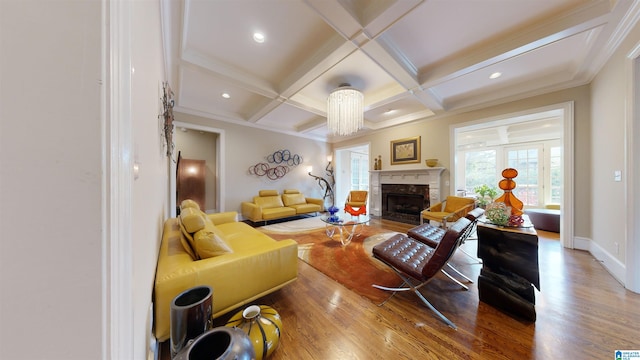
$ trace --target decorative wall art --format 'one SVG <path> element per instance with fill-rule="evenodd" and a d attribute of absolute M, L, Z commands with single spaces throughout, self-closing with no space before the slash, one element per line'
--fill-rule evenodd
<path fill-rule="evenodd" d="M 414 163 L 420 163 L 421 149 L 420 140 L 420 136 L 414 137 L 395 140 L 391 141 L 391 165 L 405 164 Z"/>
<path fill-rule="evenodd" d="M 288 149 L 276 151 L 266 157 L 267 162 L 261 162 L 251 166 L 248 170 L 249 174 L 260 176 L 267 176 L 270 180 L 276 180 L 282 178 L 289 172 L 291 168 L 303 163 L 303 157 L 297 154 L 292 154 Z"/>
<path fill-rule="evenodd" d="M 335 208 L 335 195 L 334 190 L 335 184 L 334 169 L 332 165 L 331 156 L 328 156 L 328 163 L 325 169 L 328 180 L 323 177 L 314 175 L 311 172 L 313 167 L 309 167 L 308 174 L 310 176 L 317 180 L 318 184 L 323 191 L 324 189 L 324 194 L 323 199 L 329 203 L 324 206 L 328 209 Z"/>
<path fill-rule="evenodd" d="M 169 82 L 163 82 L 163 97 L 161 98 L 163 106 L 163 113 L 157 117 L 164 119 L 163 120 L 163 131 L 162 135 L 165 141 L 166 149 L 166 155 L 170 158 L 172 154 L 174 149 L 174 144 L 172 139 L 173 129 L 174 128 L 173 123 L 174 116 L 173 115 L 173 110 L 174 104 L 173 93 L 168 83 Z"/>

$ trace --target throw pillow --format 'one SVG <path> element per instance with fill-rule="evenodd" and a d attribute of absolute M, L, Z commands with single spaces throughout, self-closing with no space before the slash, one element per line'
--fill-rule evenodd
<path fill-rule="evenodd" d="M 202 213 L 199 209 L 193 208 L 186 208 L 182 210 L 180 216 L 181 221 L 184 226 L 189 233 L 194 233 L 204 228 L 205 226 L 205 217 L 203 217 Z"/>
<path fill-rule="evenodd" d="M 284 201 L 284 205 L 287 206 L 302 204 L 306 204 L 306 200 L 303 194 L 297 193 L 299 194 L 286 194 L 282 195 Z"/>
<path fill-rule="evenodd" d="M 216 226 L 209 222 L 204 229 L 200 230 L 194 234 L 195 252 L 199 259 L 204 259 L 214 257 L 233 252 L 231 248 L 227 245 L 223 239 L 216 234 L 214 228 Z"/>
<path fill-rule="evenodd" d="M 275 208 L 284 206 L 282 199 L 280 196 L 266 196 L 262 197 L 258 197 L 254 200 L 255 204 L 264 209 Z"/>
<path fill-rule="evenodd" d="M 187 208 L 196 208 L 194 209 L 200 210 L 200 208 L 197 202 L 191 199 L 186 199 L 182 201 L 180 206 L 181 210 L 183 210 Z"/>
<path fill-rule="evenodd" d="M 181 232 L 180 241 L 185 251 L 186 252 L 191 256 L 192 260 L 197 260 L 197 257 L 191 244 L 194 242 L 192 235 L 187 231 L 179 218 L 178 217 L 178 221 L 180 226 Z"/>

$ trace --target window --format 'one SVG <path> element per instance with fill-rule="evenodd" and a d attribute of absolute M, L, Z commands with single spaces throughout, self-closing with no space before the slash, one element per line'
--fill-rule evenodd
<path fill-rule="evenodd" d="M 561 164 L 562 148 L 557 145 L 557 141 L 553 141 L 514 146 L 505 146 L 494 149 L 461 151 L 457 151 L 458 158 L 464 158 L 464 162 L 458 165 L 456 177 L 457 190 L 464 190 L 469 194 L 473 194 L 473 189 L 479 185 L 486 184 L 492 185 L 497 187 L 498 183 L 502 178 L 501 173 L 504 168 L 510 167 L 518 170 L 518 175 L 515 179 L 517 185 L 514 193 L 527 207 L 541 207 L 547 204 L 557 204 L 561 203 L 562 179 L 562 168 Z M 503 193 L 499 189 L 499 194 Z"/>
<path fill-rule="evenodd" d="M 550 178 L 549 195 L 544 197 L 549 199 L 548 203 L 557 204 L 561 203 L 562 175 L 562 148 L 559 146 L 552 146 L 550 149 L 550 163 L 549 168 Z"/>
<path fill-rule="evenodd" d="M 368 155 L 360 153 L 355 152 L 351 152 L 351 179 L 350 190 L 369 190 L 369 176 Z"/>
<path fill-rule="evenodd" d="M 507 157 L 506 161 L 507 167 L 518 169 L 518 175 L 515 181 L 517 185 L 513 193 L 516 197 L 522 201 L 525 206 L 540 207 L 544 202 L 544 197 L 542 192 L 544 183 L 542 179 L 543 170 L 541 161 L 540 161 L 543 145 L 524 145 L 526 146 L 511 147 L 505 148 Z"/>
<path fill-rule="evenodd" d="M 457 187 L 458 190 L 464 190 L 468 193 L 473 193 L 473 189 L 478 186 L 484 184 L 497 184 L 497 150 L 482 150 L 478 151 L 469 151 L 463 152 L 464 160 L 464 167 L 457 173 L 462 173 L 463 183 L 457 182 L 462 185 Z"/>

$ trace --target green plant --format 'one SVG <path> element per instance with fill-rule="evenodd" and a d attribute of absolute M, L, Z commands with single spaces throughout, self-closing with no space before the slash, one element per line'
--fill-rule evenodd
<path fill-rule="evenodd" d="M 493 186 L 489 186 L 485 184 L 483 184 L 474 188 L 473 190 L 476 195 L 476 199 L 480 207 L 485 207 L 495 199 L 498 195 L 498 191 L 497 187 Z"/>

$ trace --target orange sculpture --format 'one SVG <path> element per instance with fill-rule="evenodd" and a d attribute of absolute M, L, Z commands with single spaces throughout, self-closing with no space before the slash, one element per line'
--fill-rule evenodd
<path fill-rule="evenodd" d="M 516 197 L 511 191 L 516 188 L 516 183 L 513 178 L 517 177 L 518 173 L 516 169 L 512 168 L 507 168 L 502 171 L 502 175 L 504 178 L 499 183 L 499 188 L 504 191 L 503 195 L 496 199 L 495 202 L 504 202 L 507 207 L 511 207 L 511 214 L 514 215 L 519 216 L 523 214 L 523 202 Z"/>

